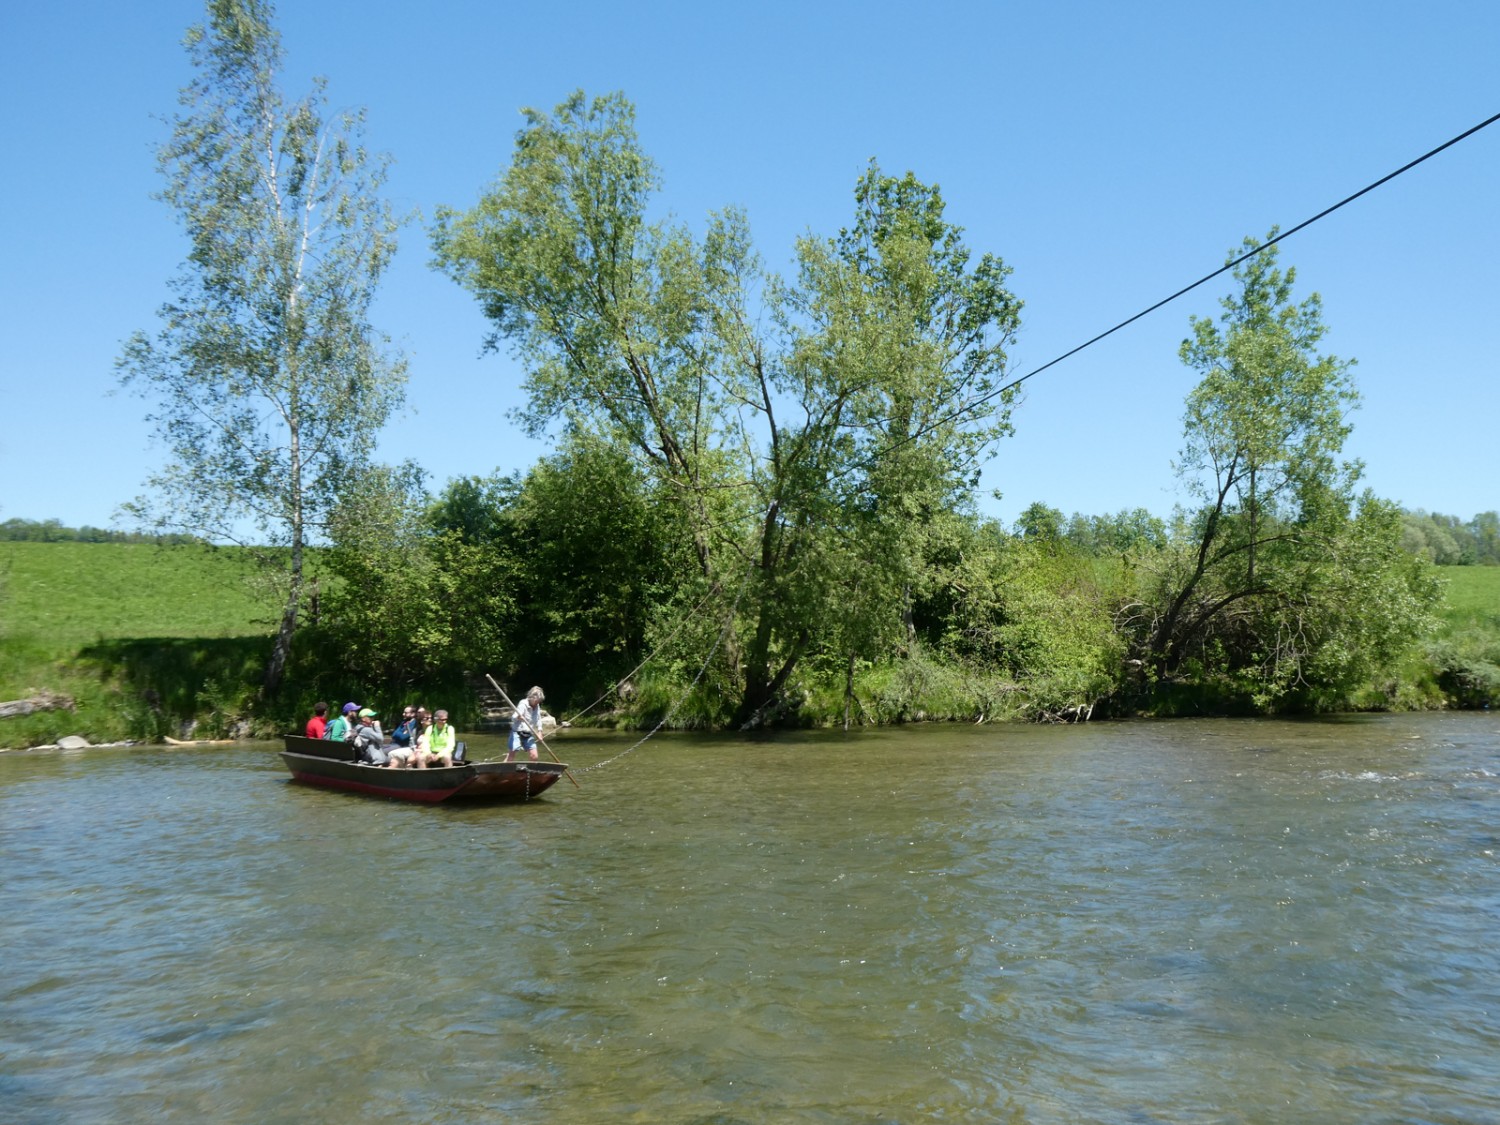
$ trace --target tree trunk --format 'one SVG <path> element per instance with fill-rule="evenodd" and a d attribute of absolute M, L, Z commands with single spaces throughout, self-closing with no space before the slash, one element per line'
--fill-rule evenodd
<path fill-rule="evenodd" d="M 284 610 L 276 640 L 266 672 L 262 698 L 269 699 L 276 695 L 281 686 L 290 654 L 299 606 L 299 583 L 294 579 L 293 591 Z"/>
<path fill-rule="evenodd" d="M 262 695 L 263 699 L 271 699 L 279 692 L 289 659 L 300 607 L 303 567 L 303 547 L 299 528 L 294 534 L 291 559 L 289 596 L 282 617 L 276 640 L 266 672 Z"/>
<path fill-rule="evenodd" d="M 75 706 L 74 700 L 68 696 L 48 691 L 44 691 L 28 699 L 0 702 L 0 718 L 4 718 L 28 715 L 36 712 L 62 709 L 73 710 Z"/>
<path fill-rule="evenodd" d="M 765 711 L 781 692 L 797 666 L 809 639 L 807 630 L 802 628 L 787 646 L 788 651 L 778 657 L 783 661 L 773 676 L 770 669 L 771 656 L 770 645 L 772 628 L 769 618 L 770 608 L 762 603 L 760 621 L 749 658 L 746 662 L 744 692 L 736 716 L 736 723 L 742 730 L 758 725 Z"/>
<path fill-rule="evenodd" d="M 295 356 L 288 356 L 287 366 L 292 375 L 292 386 L 287 421 L 291 470 L 289 482 L 291 509 L 290 516 L 291 548 L 288 597 L 271 657 L 266 672 L 262 695 L 263 699 L 271 699 L 280 691 L 289 659 L 299 611 L 303 583 L 304 517 L 303 467 L 301 441 L 301 395 Z"/>
<path fill-rule="evenodd" d="M 846 677 L 846 687 L 843 728 L 847 734 L 850 725 L 851 709 L 854 692 L 853 688 L 856 659 L 855 653 L 851 651 L 848 658 Z"/>

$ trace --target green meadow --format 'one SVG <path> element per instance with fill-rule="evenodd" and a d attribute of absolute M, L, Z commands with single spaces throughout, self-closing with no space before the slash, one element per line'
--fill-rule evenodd
<path fill-rule="evenodd" d="M 7 636 L 31 635 L 64 651 L 105 639 L 157 637 L 221 637 L 269 633 L 275 619 L 275 599 L 256 595 L 256 570 L 243 552 L 235 548 L 167 547 L 139 544 L 0 542 L 0 626 Z"/>
<path fill-rule="evenodd" d="M 0 700 L 26 699 L 42 692 L 62 693 L 74 699 L 75 708 L 0 719 L 0 745 L 14 747 L 51 742 L 66 734 L 81 734 L 94 742 L 180 735 L 186 722 L 198 720 L 197 737 L 226 734 L 251 701 L 275 629 L 277 597 L 246 553 L 237 549 L 143 544 L 0 542 Z"/>
<path fill-rule="evenodd" d="M 1439 614 L 1439 624 L 1425 647 L 1426 669 L 1447 704 L 1465 707 L 1485 707 L 1500 705 L 1500 567 L 1492 566 L 1438 567 L 1445 580 L 1445 603 Z"/>
<path fill-rule="evenodd" d="M 276 733 L 307 706 L 328 661 L 313 630 L 302 633 L 284 714 L 264 714 L 253 705 L 276 623 L 279 597 L 246 553 L 237 549 L 143 544 L 0 542 L 0 700 L 18 700 L 53 691 L 73 698 L 75 708 L 0 719 L 0 747 L 48 744 L 69 733 L 95 741 Z M 1483 706 L 1500 698 L 1500 567 L 1439 567 L 1447 595 L 1437 626 L 1408 670 L 1413 689 L 1402 697 L 1409 706 Z"/>
<path fill-rule="evenodd" d="M 1441 612 L 1444 621 L 1449 627 L 1460 628 L 1473 625 L 1486 625 L 1500 631 L 1500 566 L 1451 566 L 1437 568 L 1446 583 L 1445 605 Z"/>

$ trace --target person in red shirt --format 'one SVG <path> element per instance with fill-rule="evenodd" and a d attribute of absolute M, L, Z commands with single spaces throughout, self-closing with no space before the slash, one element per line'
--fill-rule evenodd
<path fill-rule="evenodd" d="M 313 717 L 306 724 L 306 736 L 314 739 L 322 739 L 327 725 L 326 715 L 328 710 L 328 704 L 324 702 L 319 702 L 315 705 Z"/>

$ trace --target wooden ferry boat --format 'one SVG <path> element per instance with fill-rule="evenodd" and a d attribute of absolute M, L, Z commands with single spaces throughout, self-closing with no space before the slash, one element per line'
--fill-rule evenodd
<path fill-rule="evenodd" d="M 533 761 L 497 762 L 460 762 L 451 767 L 389 769 L 356 761 L 351 747 L 346 743 L 314 739 L 301 735 L 286 735 L 282 757 L 296 782 L 368 795 L 420 802 L 528 800 L 541 794 L 561 777 L 567 767 L 560 763 Z"/>

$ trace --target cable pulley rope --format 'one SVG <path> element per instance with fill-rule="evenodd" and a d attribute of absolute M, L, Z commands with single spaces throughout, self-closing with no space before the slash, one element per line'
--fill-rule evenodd
<path fill-rule="evenodd" d="M 618 691 L 620 687 L 652 660 L 658 653 L 675 639 L 677 635 L 707 602 L 721 590 L 715 581 L 701 600 L 686 614 L 682 618 L 666 639 L 654 648 L 641 662 L 619 679 L 604 693 L 586 707 L 570 716 L 567 721 L 571 723 L 585 715 Z"/>
<path fill-rule="evenodd" d="M 1246 261 L 1500 120 L 1497 113 L 1343 199 L 1263 243 L 1257 245 L 1197 280 L 997 389 L 980 396 L 913 433 L 832 475 L 831 479 L 838 479 L 858 469 L 868 469 L 886 455 L 1010 392 L 1025 382 L 1236 267 Z M 701 680 L 732 627 L 742 597 L 754 569 L 753 564 L 740 587 L 723 627 L 693 680 L 663 718 L 642 738 L 618 754 L 577 771 L 583 773 L 602 768 L 622 758 L 644 744 L 673 719 L 688 694 Z M 717 583 L 682 621 L 676 630 L 641 663 L 592 704 L 574 715 L 574 719 L 587 714 L 654 657 L 719 589 Z"/>
<path fill-rule="evenodd" d="M 753 565 L 746 573 L 718 636 L 692 681 L 679 697 L 676 703 L 649 732 L 636 742 L 619 753 L 607 759 L 579 769 L 577 773 L 585 773 L 602 768 L 624 757 L 645 743 L 676 717 L 676 713 L 689 693 L 703 678 L 713 658 L 732 629 L 744 591 L 748 586 L 754 570 Z"/>
<path fill-rule="evenodd" d="M 973 400 L 906 437 L 900 439 L 834 475 L 835 480 L 859 468 L 869 469 L 886 455 L 1006 394 L 1032 378 L 1186 294 L 1410 170 L 1447 149 L 1500 120 L 1500 112 L 1490 117 L 1264 243 L 1256 246 L 1192 283 L 999 388 Z"/>

